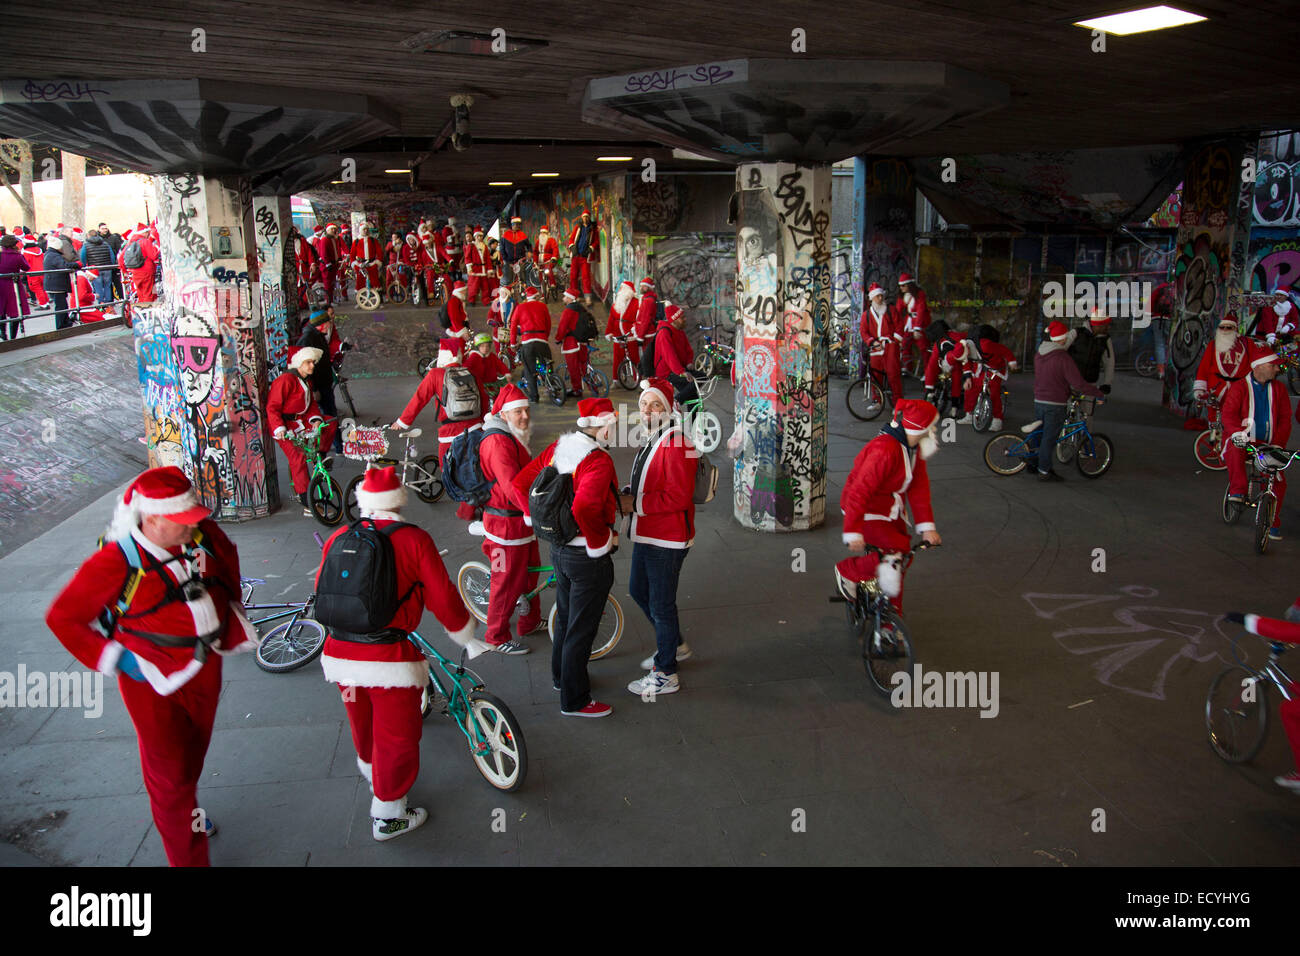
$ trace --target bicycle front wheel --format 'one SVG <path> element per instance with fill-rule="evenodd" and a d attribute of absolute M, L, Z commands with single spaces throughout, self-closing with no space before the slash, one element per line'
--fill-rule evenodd
<path fill-rule="evenodd" d="M 487 564 L 477 561 L 469 561 L 460 568 L 457 578 L 457 588 L 468 610 L 481 623 L 487 623 L 490 595 L 490 569 Z"/>
<path fill-rule="evenodd" d="M 344 510 L 347 522 L 351 524 L 360 518 L 360 512 L 357 497 L 357 491 L 364 479 L 364 473 L 351 479 L 346 486 L 344 493 Z"/>
<path fill-rule="evenodd" d="M 1244 763 L 1256 756 L 1264 743 L 1268 727 L 1267 684 L 1250 671 L 1240 666 L 1230 666 L 1222 671 L 1214 678 L 1206 698 L 1205 719 L 1209 742 L 1216 754 L 1229 763 Z"/>
<path fill-rule="evenodd" d="M 589 660 L 597 660 L 611 653 L 621 638 L 625 623 L 622 608 L 613 596 L 609 595 L 598 626 L 596 636 L 593 642 Z M 555 639 L 555 628 L 558 605 L 553 605 L 548 616 L 548 633 L 553 643 Z"/>
<path fill-rule="evenodd" d="M 493 787 L 504 792 L 513 792 L 521 786 L 526 776 L 527 766 L 526 744 L 518 721 L 505 703 L 491 694 L 479 690 L 470 695 L 466 729 L 469 733 L 468 743 L 473 761 L 481 774 Z M 483 743 L 477 743 L 476 738 L 482 738 Z"/>
<path fill-rule="evenodd" d="M 863 659 L 867 674 L 874 688 L 885 697 L 889 697 L 894 690 L 893 675 L 901 672 L 910 674 L 914 661 L 914 648 L 907 628 L 901 617 L 890 604 L 880 610 L 878 622 L 873 621 L 873 627 L 870 633 L 864 633 Z"/>
<path fill-rule="evenodd" d="M 551 371 L 546 374 L 544 380 L 551 402 L 554 406 L 559 407 L 564 405 L 566 398 L 566 391 L 564 381 L 557 372 Z"/>
<path fill-rule="evenodd" d="M 1261 554 L 1266 553 L 1269 542 L 1269 533 L 1274 520 L 1276 508 L 1276 497 L 1270 492 L 1260 496 L 1256 509 L 1253 543 L 1256 553 Z"/>
<path fill-rule="evenodd" d="M 608 397 L 610 388 L 610 382 L 608 376 L 601 370 L 591 366 L 584 377 L 584 382 L 593 390 L 597 397 Z"/>
<path fill-rule="evenodd" d="M 863 421 L 870 421 L 879 416 L 884 407 L 884 396 L 879 386 L 868 377 L 857 380 L 850 385 L 846 394 L 846 404 L 851 414 L 856 418 Z"/>
<path fill-rule="evenodd" d="M 977 399 L 973 415 L 973 427 L 975 431 L 980 433 L 987 432 L 992 422 L 991 398 L 986 394 L 981 394 Z"/>
<path fill-rule="evenodd" d="M 617 376 L 620 386 L 626 390 L 632 391 L 638 389 L 639 379 L 639 374 L 637 369 L 629 359 L 625 359 L 620 365 L 617 372 Z"/>
<path fill-rule="evenodd" d="M 1155 377 L 1157 373 L 1157 365 L 1154 352 L 1147 350 L 1138 353 L 1135 362 L 1135 370 L 1140 376 L 1147 377 Z"/>
<path fill-rule="evenodd" d="M 706 377 L 710 377 L 714 374 L 715 368 L 715 358 L 712 353 L 705 349 L 700 352 L 695 358 L 694 363 L 694 369 Z"/>
<path fill-rule="evenodd" d="M 358 417 L 352 397 L 346 381 L 340 381 L 339 387 L 346 402 L 351 415 L 354 419 Z"/>
<path fill-rule="evenodd" d="M 440 475 L 439 460 L 438 455 L 427 455 L 420 459 L 418 463 L 419 472 L 415 475 L 409 484 L 421 500 L 427 503 L 433 503 L 439 500 L 445 491 Z"/>
<path fill-rule="evenodd" d="M 1229 495 L 1229 490 L 1225 489 L 1221 507 L 1222 517 L 1225 523 L 1230 525 L 1235 523 L 1239 520 L 1243 507 L 1242 502 L 1230 500 Z"/>
<path fill-rule="evenodd" d="M 270 673 L 284 673 L 301 667 L 318 657 L 322 651 L 326 636 L 326 629 L 317 621 L 306 617 L 278 625 L 264 637 L 255 653 L 255 661 L 260 668 Z"/>
<path fill-rule="evenodd" d="M 308 499 L 310 508 L 317 520 L 328 527 L 332 527 L 340 523 L 344 515 L 344 504 L 342 491 L 337 483 L 331 476 L 317 474 L 312 478 L 308 491 Z"/>
<path fill-rule="evenodd" d="M 1029 447 L 1024 439 L 1012 433 L 1001 433 L 992 437 L 985 445 L 984 458 L 986 465 L 998 475 L 1014 475 L 1024 470 L 1028 464 Z"/>
<path fill-rule="evenodd" d="M 1107 436 L 1100 433 L 1088 435 L 1081 435 L 1076 452 L 1076 465 L 1081 475 L 1091 479 L 1099 478 L 1107 472 L 1113 463 L 1114 445 Z"/>
<path fill-rule="evenodd" d="M 1199 433 L 1195 441 L 1194 450 L 1195 456 L 1202 466 L 1210 470 L 1220 471 L 1226 469 L 1226 464 L 1222 461 L 1220 443 L 1215 430 L 1205 429 Z"/>
<path fill-rule="evenodd" d="M 713 452 L 719 445 L 721 441 L 721 423 L 717 415 L 710 411 L 704 410 L 696 413 L 690 428 L 692 442 L 698 450 L 706 454 Z"/>

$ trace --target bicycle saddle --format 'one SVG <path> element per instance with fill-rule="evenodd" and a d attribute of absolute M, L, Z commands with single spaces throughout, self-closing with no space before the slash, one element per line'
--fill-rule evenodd
<path fill-rule="evenodd" d="M 1022 426 L 1021 429 L 1022 433 L 1029 434 L 1039 428 L 1043 423 L 1041 419 Z"/>
<path fill-rule="evenodd" d="M 410 438 L 412 439 L 420 437 L 422 434 L 422 429 L 417 426 L 399 434 L 398 437 L 404 439 Z"/>

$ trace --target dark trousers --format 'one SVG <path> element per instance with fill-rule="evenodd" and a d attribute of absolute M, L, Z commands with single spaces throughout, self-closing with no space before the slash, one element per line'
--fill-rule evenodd
<path fill-rule="evenodd" d="M 334 387 L 332 383 L 328 388 L 320 389 L 318 400 L 319 407 L 324 414 L 331 418 L 337 418 L 338 416 Z M 342 453 L 341 428 L 335 431 L 333 450 L 338 453 Z"/>
<path fill-rule="evenodd" d="M 668 380 L 674 387 L 674 401 L 680 406 L 684 408 L 687 402 L 699 400 L 699 393 L 697 384 L 693 376 L 689 372 L 685 374 L 671 374 L 667 376 Z"/>
<path fill-rule="evenodd" d="M 116 300 L 124 300 L 125 296 L 120 269 L 115 268 L 110 270 L 111 280 L 111 295 Z"/>
<path fill-rule="evenodd" d="M 537 404 L 539 399 L 538 390 L 538 382 L 535 369 L 538 361 L 542 359 L 549 361 L 553 358 L 548 342 L 540 341 L 531 341 L 521 344 L 519 351 L 519 357 L 523 365 L 523 384 L 531 403 Z"/>
<path fill-rule="evenodd" d="M 654 627 L 657 647 L 654 667 L 665 674 L 676 673 L 676 648 L 682 641 L 679 626 L 676 598 L 680 573 L 688 548 L 674 549 L 637 542 L 633 548 L 629 584 L 630 595 Z"/>
<path fill-rule="evenodd" d="M 0 318 L 0 342 L 9 339 L 15 339 L 18 337 L 20 324 L 22 320 L 19 318 L 5 320 Z"/>
<path fill-rule="evenodd" d="M 1039 448 L 1038 472 L 1045 473 L 1052 470 L 1053 453 L 1065 421 L 1066 406 L 1035 402 L 1035 417 L 1043 419 L 1042 433 Z"/>
<path fill-rule="evenodd" d="M 61 292 L 48 292 L 53 308 L 56 330 L 72 327 L 73 323 L 68 314 L 68 303 L 69 293 Z"/>
<path fill-rule="evenodd" d="M 592 702 L 588 669 L 588 661 L 614 577 L 612 560 L 609 554 L 593 559 L 587 555 L 584 547 L 551 547 L 551 558 L 557 579 L 556 616 L 551 667 L 553 679 L 561 688 L 561 710 L 568 712 L 580 710 Z"/>

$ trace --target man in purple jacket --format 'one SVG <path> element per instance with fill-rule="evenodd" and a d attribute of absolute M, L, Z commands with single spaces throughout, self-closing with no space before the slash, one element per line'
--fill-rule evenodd
<path fill-rule="evenodd" d="M 1103 391 L 1085 381 L 1068 349 L 1076 334 L 1059 321 L 1054 321 L 1047 328 L 1048 339 L 1039 346 L 1035 367 L 1035 383 L 1034 387 L 1035 415 L 1042 420 L 1043 435 L 1039 446 L 1038 475 L 1039 481 L 1057 481 L 1064 480 L 1052 469 L 1053 453 L 1065 421 L 1066 407 L 1071 391 L 1079 392 L 1097 398 L 1103 398 Z"/>

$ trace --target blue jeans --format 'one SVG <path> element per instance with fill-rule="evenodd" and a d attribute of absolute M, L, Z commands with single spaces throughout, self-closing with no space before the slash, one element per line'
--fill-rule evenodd
<path fill-rule="evenodd" d="M 561 710 L 568 712 L 578 711 L 592 702 L 587 665 L 614 578 L 612 560 L 609 554 L 594 559 L 589 557 L 583 547 L 551 546 L 551 558 L 556 577 L 556 616 L 551 667 L 553 680 L 560 686 Z"/>
<path fill-rule="evenodd" d="M 629 580 L 629 593 L 654 627 L 657 647 L 654 667 L 667 675 L 677 672 L 676 649 L 682 641 L 679 626 L 676 596 L 681 568 L 688 550 L 667 548 L 638 542 L 634 543 Z"/>
<path fill-rule="evenodd" d="M 1035 402 L 1034 409 L 1035 417 L 1042 419 L 1042 433 L 1039 446 L 1038 471 L 1042 474 L 1052 470 L 1053 453 L 1065 421 L 1066 406 Z"/>
<path fill-rule="evenodd" d="M 98 303 L 106 303 L 110 301 L 112 297 L 112 293 L 111 289 L 112 279 L 107 268 L 100 271 L 98 277 L 92 280 L 90 284 L 95 295 Z"/>

